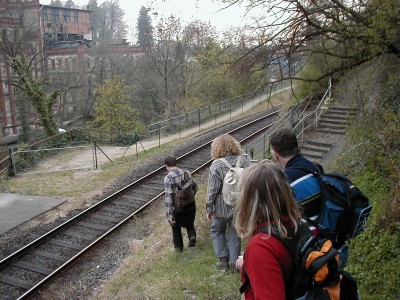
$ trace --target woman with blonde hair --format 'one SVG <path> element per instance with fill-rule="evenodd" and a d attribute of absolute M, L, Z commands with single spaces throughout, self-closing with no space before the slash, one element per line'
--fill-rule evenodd
<path fill-rule="evenodd" d="M 232 166 L 246 168 L 250 163 L 248 159 L 241 155 L 241 148 L 240 143 L 229 134 L 225 134 L 216 138 L 211 145 L 211 156 L 214 160 L 210 166 L 208 182 L 206 210 L 208 219 L 211 223 L 211 236 L 215 254 L 219 261 L 216 266 L 219 269 L 226 270 L 230 268 L 236 270 L 235 264 L 241 249 L 241 241 L 235 230 L 232 212 L 232 206 L 224 202 L 222 193 L 223 181 L 225 176 L 229 169 L 224 159 Z"/>
<path fill-rule="evenodd" d="M 290 238 L 290 232 L 296 232 L 300 223 L 301 213 L 294 199 L 292 191 L 286 180 L 283 172 L 279 166 L 269 161 L 265 161 L 249 167 L 245 170 L 240 180 L 241 194 L 235 208 L 236 212 L 235 228 L 239 236 L 244 239 L 249 239 L 244 256 L 243 269 L 238 259 L 237 267 L 242 269 L 241 276 L 243 281 L 248 280 L 250 284 L 245 291 L 245 299 L 287 299 L 291 298 L 285 290 L 285 283 L 287 287 L 293 279 L 293 261 L 290 253 L 280 240 L 271 235 L 272 232 L 282 238 Z"/>

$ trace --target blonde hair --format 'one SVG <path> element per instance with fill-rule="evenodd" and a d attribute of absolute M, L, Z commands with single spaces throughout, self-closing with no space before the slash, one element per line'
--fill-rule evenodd
<path fill-rule="evenodd" d="M 241 147 L 239 142 L 230 135 L 228 134 L 224 134 L 214 139 L 211 145 L 211 156 L 213 159 L 217 159 L 229 155 L 234 155 L 238 156 L 241 155 Z"/>
<path fill-rule="evenodd" d="M 296 203 L 291 189 L 286 180 L 284 173 L 278 165 L 269 161 L 263 161 L 259 163 L 251 166 L 246 169 L 240 178 L 240 186 L 241 194 L 235 207 L 236 218 L 235 225 L 237 232 L 241 238 L 248 238 L 252 236 L 256 228 L 265 223 L 268 225 L 268 234 L 273 230 L 269 224 L 273 224 L 273 227 L 281 237 L 287 237 L 287 231 L 281 220 L 282 216 L 287 216 L 294 226 L 295 232 L 297 230 L 301 215 L 301 213 Z"/>

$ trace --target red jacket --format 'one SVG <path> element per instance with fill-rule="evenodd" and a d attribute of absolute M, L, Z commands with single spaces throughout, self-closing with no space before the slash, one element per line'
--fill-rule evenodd
<path fill-rule="evenodd" d="M 245 251 L 244 262 L 244 266 L 249 279 L 250 279 L 250 286 L 245 292 L 245 299 L 280 300 L 286 300 L 285 292 L 284 277 L 282 271 L 286 274 L 291 274 L 293 271 L 293 267 L 292 258 L 289 252 L 281 242 L 276 238 L 265 233 L 256 233 L 249 241 Z M 243 282 L 245 280 L 242 273 L 241 277 Z"/>

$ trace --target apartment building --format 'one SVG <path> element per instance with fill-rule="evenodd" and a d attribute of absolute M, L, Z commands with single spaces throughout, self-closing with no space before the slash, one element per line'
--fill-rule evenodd
<path fill-rule="evenodd" d="M 23 47 L 24 54 L 30 59 L 34 67 L 36 77 L 46 75 L 51 82 L 52 78 L 50 70 L 65 70 L 67 62 L 74 61 L 83 49 L 89 49 L 92 42 L 91 11 L 82 9 L 58 7 L 40 4 L 39 0 L 0 0 L 0 31 L 1 35 L 0 62 L 0 138 L 8 142 L 20 134 L 21 126 L 18 116 L 21 111 L 18 107 L 18 101 L 22 96 L 18 94 L 18 89 L 14 84 L 16 80 L 12 58 L 21 54 L 12 51 L 18 44 Z M 27 114 L 30 127 L 34 129 L 38 127 L 36 113 L 32 107 L 26 107 L 22 113 Z M 58 102 L 53 109 L 60 110 Z M 71 50 L 66 52 L 65 48 Z"/>

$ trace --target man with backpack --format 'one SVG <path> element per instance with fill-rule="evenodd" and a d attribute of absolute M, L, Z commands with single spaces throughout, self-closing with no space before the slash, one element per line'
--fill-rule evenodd
<path fill-rule="evenodd" d="M 301 205 L 303 216 L 313 220 L 317 218 L 321 208 L 321 199 L 320 186 L 318 180 L 310 173 L 317 170 L 317 166 L 301 154 L 296 135 L 292 130 L 285 128 L 276 130 L 269 138 L 271 149 L 273 159 L 283 168 L 287 179 L 294 192 L 296 201 Z"/>
<path fill-rule="evenodd" d="M 196 243 L 196 231 L 194 225 L 195 216 L 196 212 L 195 195 L 198 189 L 197 184 L 194 180 L 193 176 L 187 170 L 183 170 L 177 167 L 176 158 L 172 155 L 167 155 L 164 159 L 165 168 L 167 169 L 168 173 L 165 177 L 164 181 L 165 193 L 165 198 L 166 218 L 172 228 L 173 242 L 176 252 L 183 252 L 183 240 L 181 228 L 185 226 L 189 240 L 188 247 L 194 247 Z"/>
<path fill-rule="evenodd" d="M 211 145 L 211 155 L 214 160 L 211 165 L 209 171 L 206 208 L 208 220 L 211 222 L 211 236 L 216 257 L 220 259 L 216 266 L 218 269 L 225 270 L 231 269 L 236 270 L 235 264 L 241 249 L 241 241 L 236 232 L 234 225 L 234 220 L 232 212 L 235 199 L 235 184 L 231 184 L 237 181 L 241 171 L 237 169 L 243 169 L 247 167 L 250 162 L 246 157 L 242 156 L 240 143 L 229 134 L 225 134 L 215 138 Z"/>
<path fill-rule="evenodd" d="M 342 175 L 334 172 L 325 173 L 321 165 L 313 163 L 301 155 L 296 136 L 294 132 L 287 128 L 278 130 L 270 136 L 271 151 L 273 158 L 284 170 L 285 175 L 294 193 L 296 200 L 302 208 L 303 217 L 312 225 L 314 234 L 331 240 L 335 248 L 340 249 L 340 257 L 341 255 L 340 267 L 343 268 L 347 259 L 348 244 L 346 242 L 365 230 L 366 226 L 366 222 L 372 209 L 372 206 L 368 199 L 349 179 Z"/>

